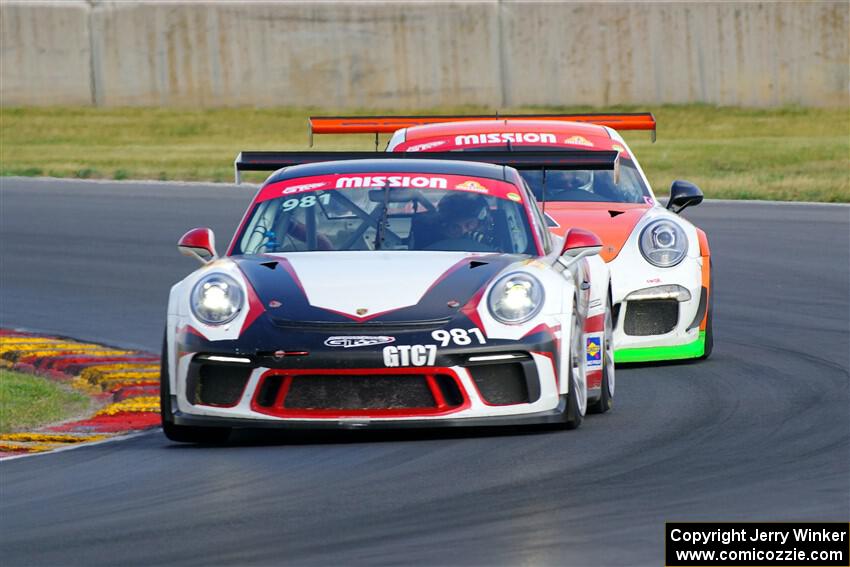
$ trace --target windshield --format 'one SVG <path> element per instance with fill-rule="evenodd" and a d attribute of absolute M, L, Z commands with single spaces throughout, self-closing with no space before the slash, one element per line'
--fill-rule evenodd
<path fill-rule="evenodd" d="M 513 185 L 498 181 L 444 176 L 430 179 L 448 180 L 449 183 L 409 183 L 387 188 L 385 180 L 429 179 L 424 177 L 363 176 L 362 186 L 322 189 L 322 187 L 350 179 L 329 176 L 330 181 L 310 183 L 311 178 L 296 179 L 265 188 L 244 226 L 233 253 L 242 254 L 334 250 L 434 250 L 536 254 L 536 249 L 520 193 Z M 271 192 L 282 196 L 263 200 Z M 434 186 L 455 188 L 435 189 Z"/>
<path fill-rule="evenodd" d="M 521 175 L 525 179 L 538 201 L 561 202 L 589 201 L 594 202 L 651 203 L 650 195 L 633 163 L 629 161 L 621 160 L 619 183 L 614 183 L 614 172 L 610 170 L 581 170 L 575 171 L 549 170 L 545 171 L 545 197 L 544 193 L 544 172 L 540 170 L 520 171 Z"/>

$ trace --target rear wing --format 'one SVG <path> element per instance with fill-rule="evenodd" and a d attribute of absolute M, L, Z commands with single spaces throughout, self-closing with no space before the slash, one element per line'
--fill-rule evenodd
<path fill-rule="evenodd" d="M 309 143 L 312 148 L 314 134 L 375 134 L 376 138 L 379 133 L 392 133 L 400 129 L 414 126 L 452 122 L 464 122 L 491 119 L 507 120 L 520 119 L 566 122 L 577 122 L 590 123 L 619 130 L 650 130 L 652 143 L 656 142 L 656 121 L 653 114 L 648 113 L 599 113 L 563 114 L 456 115 L 412 116 L 338 116 L 334 117 L 314 116 L 309 118 Z"/>
<path fill-rule="evenodd" d="M 348 152 L 344 151 L 310 152 L 242 151 L 236 158 L 234 164 L 236 185 L 241 183 L 241 171 L 274 171 L 281 168 L 297 165 L 344 160 L 397 160 L 401 159 L 462 161 L 488 163 L 512 167 L 521 170 L 539 169 L 556 170 L 614 170 L 615 179 L 619 177 L 619 152 L 566 149 L 556 150 L 510 151 L 503 150 L 464 152 Z"/>

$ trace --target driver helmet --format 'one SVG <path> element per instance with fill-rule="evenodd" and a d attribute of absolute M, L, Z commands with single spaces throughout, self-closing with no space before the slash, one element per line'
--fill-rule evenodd
<path fill-rule="evenodd" d="M 468 238 L 475 238 L 479 235 L 483 238 L 484 233 L 490 230 L 490 220 L 489 207 L 487 201 L 483 196 L 467 193 L 451 193 L 440 200 L 437 208 L 441 227 L 444 233 L 444 237 L 449 239 Z"/>
<path fill-rule="evenodd" d="M 562 171 L 556 180 L 552 180 L 557 184 L 558 189 L 569 190 L 577 190 L 589 192 L 593 192 L 593 188 L 594 174 L 592 170 L 569 170 L 567 171 Z"/>

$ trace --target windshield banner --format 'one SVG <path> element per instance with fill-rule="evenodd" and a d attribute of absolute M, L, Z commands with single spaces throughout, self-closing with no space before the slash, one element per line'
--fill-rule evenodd
<path fill-rule="evenodd" d="M 256 200 L 260 202 L 284 196 L 316 191 L 323 191 L 341 189 L 379 189 L 385 187 L 396 188 L 452 190 L 462 192 L 469 192 L 519 202 L 523 202 L 522 193 L 511 183 L 492 179 L 468 176 L 405 172 L 397 173 L 347 173 L 331 175 L 304 177 L 277 182 L 266 186 Z"/>
<path fill-rule="evenodd" d="M 419 152 L 460 150 L 474 148 L 497 147 L 504 147 L 508 145 L 542 147 L 608 150 L 614 150 L 620 152 L 624 158 L 629 156 L 623 146 L 607 136 L 575 135 L 569 135 L 546 132 L 499 132 L 497 133 L 473 133 L 415 139 L 400 143 L 391 150 L 395 152 Z"/>

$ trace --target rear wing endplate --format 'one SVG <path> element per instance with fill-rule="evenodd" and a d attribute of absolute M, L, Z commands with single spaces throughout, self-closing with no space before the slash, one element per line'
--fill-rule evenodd
<path fill-rule="evenodd" d="M 566 149 L 552 150 L 514 151 L 501 150 L 466 152 L 351 152 L 339 151 L 323 152 L 243 151 L 236 158 L 234 164 L 236 185 L 241 183 L 241 171 L 274 171 L 281 168 L 297 165 L 344 160 L 389 160 L 410 159 L 445 160 L 488 163 L 512 167 L 519 170 L 545 169 L 550 170 L 614 170 L 615 178 L 619 178 L 619 152 Z"/>
<path fill-rule="evenodd" d="M 656 121 L 652 113 L 593 113 L 569 114 L 446 115 L 420 116 L 314 116 L 309 118 L 309 143 L 312 148 L 314 134 L 369 134 L 392 133 L 400 129 L 414 126 L 452 122 L 464 122 L 493 119 L 506 120 L 516 119 L 590 123 L 619 130 L 650 130 L 652 143 L 656 141 Z"/>

